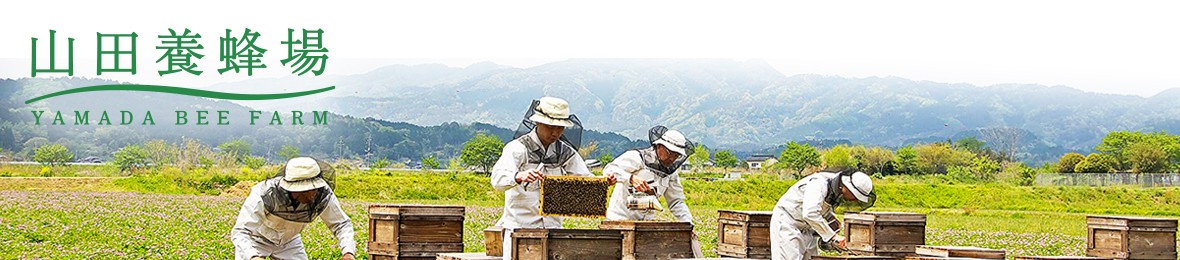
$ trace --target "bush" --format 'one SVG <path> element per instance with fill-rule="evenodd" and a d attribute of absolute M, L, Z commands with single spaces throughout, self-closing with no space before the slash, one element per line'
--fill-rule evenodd
<path fill-rule="evenodd" d="M 1115 167 L 1117 164 L 1117 160 L 1112 156 L 1105 154 L 1097 154 L 1093 153 L 1089 155 L 1082 161 L 1075 166 L 1074 172 L 1079 173 L 1106 173 L 1115 172 Z"/>
<path fill-rule="evenodd" d="M 822 158 L 824 167 L 833 168 L 848 168 L 857 167 L 858 164 L 857 159 L 852 156 L 851 148 L 845 145 L 838 145 L 823 153 Z"/>
<path fill-rule="evenodd" d="M 49 144 L 38 148 L 35 150 L 34 161 L 35 161 L 44 165 L 64 165 L 73 160 L 74 154 L 68 150 L 65 146 L 58 144 Z"/>
<path fill-rule="evenodd" d="M 1075 169 L 1078 164 L 1085 159 L 1085 156 L 1078 153 L 1067 153 L 1060 158 L 1057 164 L 1056 169 L 1057 173 L 1071 173 L 1075 172 Z"/>
<path fill-rule="evenodd" d="M 148 164 L 148 154 L 140 145 L 128 145 L 113 153 L 114 159 L 113 164 L 119 167 L 120 172 L 124 172 L 133 169 L 140 169 L 145 168 Z"/>
<path fill-rule="evenodd" d="M 438 169 L 440 165 L 440 164 L 435 155 L 429 155 L 431 156 L 424 157 L 422 160 L 422 164 L 424 169 Z"/>
<path fill-rule="evenodd" d="M 248 168 L 253 169 L 258 169 L 266 165 L 267 162 L 265 158 L 257 156 L 248 156 L 243 158 L 243 164 L 245 164 Z"/>
<path fill-rule="evenodd" d="M 733 168 L 738 166 L 739 161 L 734 153 L 728 150 L 724 150 L 717 153 L 714 157 L 716 166 L 724 168 Z"/>

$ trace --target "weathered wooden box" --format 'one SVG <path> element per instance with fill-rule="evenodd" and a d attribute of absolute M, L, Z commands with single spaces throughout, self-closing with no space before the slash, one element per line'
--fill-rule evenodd
<path fill-rule="evenodd" d="M 484 253 L 441 253 L 437 255 L 437 260 L 501 260 L 504 258 L 501 256 L 490 256 Z"/>
<path fill-rule="evenodd" d="M 1094 257 L 1080 256 L 1016 256 L 1013 260 L 1111 260 L 1111 258 Z"/>
<path fill-rule="evenodd" d="M 717 252 L 718 256 L 745 258 L 767 259 L 771 258 L 770 245 L 770 222 L 772 211 L 741 211 L 719 210 L 718 227 L 718 237 Z"/>
<path fill-rule="evenodd" d="M 617 230 L 623 234 L 622 247 L 623 260 L 637 260 L 658 259 L 663 260 L 677 258 L 694 258 L 692 241 L 693 229 L 692 223 L 687 222 L 625 221 L 605 221 L 600 224 L 599 228 L 603 230 Z"/>
<path fill-rule="evenodd" d="M 926 215 L 917 213 L 889 212 L 862 212 L 844 214 L 844 229 L 848 244 L 848 248 L 853 254 L 864 255 L 909 256 L 916 255 L 915 250 L 916 246 L 925 244 L 925 237 Z"/>
<path fill-rule="evenodd" d="M 486 255 L 490 256 L 494 256 L 503 257 L 503 227 L 498 226 L 494 226 L 483 230 L 485 241 Z"/>
<path fill-rule="evenodd" d="M 595 260 L 604 259 L 622 259 L 622 244 L 623 236 L 620 231 L 602 230 L 564 229 L 515 229 L 511 236 L 513 248 L 510 253 L 516 260 L 577 259 Z"/>
<path fill-rule="evenodd" d="M 541 183 L 540 213 L 544 216 L 589 217 L 605 217 L 607 209 L 607 198 L 610 192 L 610 186 L 606 178 L 596 177 L 568 176 L 548 176 Z"/>
<path fill-rule="evenodd" d="M 369 206 L 369 238 L 366 251 L 375 259 L 434 259 L 437 253 L 463 252 L 463 224 L 465 209 L 461 206 L 436 206 L 375 204 Z"/>
<path fill-rule="evenodd" d="M 1088 256 L 1103 257 L 1118 259 L 1165 259 L 1172 260 L 1177 259 L 1176 241 L 1177 219 L 1109 216 L 1087 216 L 1087 246 L 1086 251 Z"/>
<path fill-rule="evenodd" d="M 915 251 L 919 256 L 938 257 L 966 258 L 985 259 L 1005 259 L 1007 251 L 1003 250 L 973 247 L 953 246 L 929 246 L 921 245 L 916 247 Z"/>

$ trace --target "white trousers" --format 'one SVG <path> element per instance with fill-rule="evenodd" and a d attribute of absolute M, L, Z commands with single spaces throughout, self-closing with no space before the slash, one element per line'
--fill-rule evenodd
<path fill-rule="evenodd" d="M 250 246 L 262 255 L 262 257 L 270 259 L 293 260 L 304 260 L 308 259 L 300 236 L 295 238 L 295 239 L 285 245 L 279 246 L 268 242 L 255 239 L 251 245 L 239 245 L 235 244 L 235 259 L 240 260 L 249 260 L 253 255 L 244 255 L 244 246 Z"/>
<path fill-rule="evenodd" d="M 512 258 L 514 247 L 512 247 L 512 236 L 513 229 L 508 228 L 504 228 L 502 232 L 503 232 L 503 240 L 502 244 L 503 260 L 512 260 Z"/>
<path fill-rule="evenodd" d="M 773 260 L 807 260 L 814 256 L 819 255 L 819 245 L 818 238 L 809 230 L 801 230 L 794 225 L 795 221 L 785 214 L 780 218 L 777 214 L 770 224 L 771 238 L 771 251 Z"/>

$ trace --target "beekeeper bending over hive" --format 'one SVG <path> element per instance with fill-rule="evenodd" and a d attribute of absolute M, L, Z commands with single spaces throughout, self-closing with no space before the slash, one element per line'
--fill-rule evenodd
<path fill-rule="evenodd" d="M 356 251 L 353 226 L 334 195 L 330 183 L 333 172 L 328 164 L 309 157 L 299 157 L 289 160 L 276 177 L 262 181 L 254 186 L 242 206 L 235 224 L 231 232 L 231 239 L 235 249 L 236 259 L 308 259 L 300 235 L 301 231 L 318 216 L 335 236 L 342 253 L 342 259 L 354 259 Z"/>
<path fill-rule="evenodd" d="M 505 203 L 502 216 L 496 225 L 503 227 L 505 259 L 510 259 L 512 250 L 511 235 L 513 229 L 524 228 L 562 228 L 562 217 L 541 217 L 540 212 L 540 182 L 547 176 L 571 175 L 576 176 L 593 176 L 577 150 L 582 129 L 580 121 L 570 113 L 568 103 L 564 100 L 552 97 L 544 97 L 533 101 L 517 133 L 517 138 L 506 144 L 499 159 L 493 166 L 491 174 L 491 184 L 498 191 L 505 192 Z"/>
<path fill-rule="evenodd" d="M 829 223 L 835 222 L 834 209 L 842 203 L 859 203 L 861 210 L 871 206 L 875 199 L 872 182 L 869 176 L 862 172 L 850 169 L 833 172 L 823 171 L 812 174 L 795 183 L 779 200 L 774 208 L 770 225 L 772 258 L 776 260 L 804 260 L 819 255 L 819 241 L 824 241 L 840 249 L 847 249 L 846 238 L 838 234 Z"/>

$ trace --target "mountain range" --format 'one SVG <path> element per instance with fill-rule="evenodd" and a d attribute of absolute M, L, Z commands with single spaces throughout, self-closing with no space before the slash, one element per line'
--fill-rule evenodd
<path fill-rule="evenodd" d="M 554 96 L 566 99 L 588 129 L 619 133 L 640 140 L 650 126 L 663 125 L 684 131 L 691 138 L 715 148 L 754 152 L 795 140 L 848 140 L 854 143 L 895 147 L 904 145 L 972 136 L 983 128 L 1010 127 L 1025 131 L 1022 160 L 1045 161 L 1067 151 L 1090 151 L 1107 132 L 1119 130 L 1180 132 L 1180 89 L 1171 89 L 1150 97 L 1093 93 L 1067 87 L 1029 84 L 974 85 L 911 80 L 894 77 L 851 78 L 821 75 L 784 75 L 765 62 L 716 59 L 671 60 L 601 59 L 574 59 L 525 68 L 515 68 L 484 62 L 461 68 L 438 65 L 392 65 L 363 74 L 323 78 L 317 83 L 337 85 L 338 91 L 301 103 L 256 103 L 261 107 L 281 109 L 315 104 L 341 114 L 426 125 L 436 125 L 448 122 L 480 122 L 509 128 L 518 123 L 530 100 L 543 96 Z M 294 79 L 271 79 L 222 84 L 216 88 L 238 88 L 263 85 L 284 86 L 306 81 Z"/>

